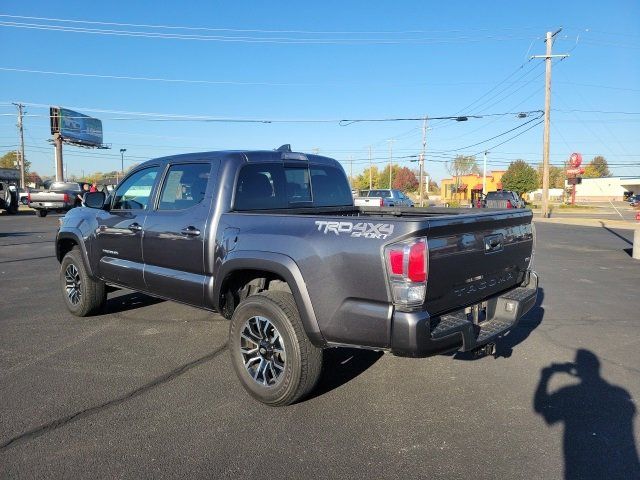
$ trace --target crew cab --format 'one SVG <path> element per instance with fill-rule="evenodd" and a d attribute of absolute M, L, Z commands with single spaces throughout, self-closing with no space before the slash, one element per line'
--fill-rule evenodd
<path fill-rule="evenodd" d="M 485 349 L 511 329 L 536 302 L 537 276 L 531 269 L 533 238 L 530 210 L 487 210 L 387 207 L 355 207 L 345 172 L 337 161 L 323 156 L 292 152 L 284 148 L 273 151 L 226 151 L 180 155 L 150 160 L 134 168 L 108 197 L 103 192 L 87 193 L 83 207 L 70 210 L 61 221 L 55 246 L 60 268 L 61 291 L 67 308 L 77 316 L 89 316 L 105 307 L 107 285 L 127 288 L 219 313 L 230 320 L 229 347 L 231 363 L 243 387 L 258 400 L 270 405 L 287 405 L 307 395 L 317 382 L 322 368 L 322 348 L 349 346 L 388 351 L 401 356 L 424 357 L 448 351 Z"/>
<path fill-rule="evenodd" d="M 48 189 L 41 191 L 28 194 L 27 199 L 29 206 L 34 209 L 39 217 L 45 217 L 49 211 L 55 211 L 60 212 L 67 211 L 80 205 L 81 201 L 78 196 L 81 192 L 80 184 L 74 182 L 53 182 Z"/>
<path fill-rule="evenodd" d="M 400 190 L 392 189 L 377 189 L 364 192 L 363 196 L 358 196 L 354 198 L 354 202 L 355 206 L 370 207 L 383 207 L 406 206 L 413 207 L 414 205 L 413 201 Z"/>

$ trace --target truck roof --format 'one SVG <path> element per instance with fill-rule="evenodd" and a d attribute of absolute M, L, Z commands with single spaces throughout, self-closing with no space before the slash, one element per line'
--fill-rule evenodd
<path fill-rule="evenodd" d="M 294 163 L 298 161 L 302 164 L 307 162 L 318 165 L 328 165 L 341 168 L 339 162 L 334 159 L 320 155 L 303 153 L 304 152 L 288 152 L 269 150 L 226 150 L 224 151 L 215 151 L 188 153 L 155 158 L 144 162 L 137 166 L 136 170 L 150 163 L 178 161 L 190 161 L 219 159 L 222 161 L 235 161 L 243 163 L 271 163 L 275 162 L 286 161 Z"/>

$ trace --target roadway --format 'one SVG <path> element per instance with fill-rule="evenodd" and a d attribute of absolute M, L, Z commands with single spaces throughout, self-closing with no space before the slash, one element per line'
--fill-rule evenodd
<path fill-rule="evenodd" d="M 25 214 L 16 216 L 0 215 L 0 473 L 1 478 L 151 478 L 475 478 L 561 478 L 564 472 L 577 478 L 640 478 L 637 454 L 640 425 L 635 414 L 640 396 L 640 263 L 629 258 L 631 231 L 539 223 L 535 265 L 541 276 L 539 302 L 519 326 L 498 343 L 497 358 L 444 355 L 425 359 L 399 358 L 376 352 L 343 349 L 326 351 L 326 367 L 319 387 L 310 398 L 287 408 L 270 408 L 253 401 L 237 383 L 226 350 L 228 323 L 217 315 L 127 291 L 111 292 L 106 312 L 91 318 L 77 318 L 68 313 L 62 301 L 53 243 L 58 220 L 56 215 L 41 218 Z M 538 387 L 549 379 L 549 391 Z"/>

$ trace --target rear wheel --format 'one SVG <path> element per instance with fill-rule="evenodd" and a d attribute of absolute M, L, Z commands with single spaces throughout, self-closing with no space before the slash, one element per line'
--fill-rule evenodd
<path fill-rule="evenodd" d="M 70 252 L 66 254 L 61 263 L 60 278 L 62 291 L 65 303 L 70 312 L 77 316 L 83 317 L 95 313 L 103 307 L 106 302 L 106 291 L 104 282 L 91 279 L 86 268 L 80 251 L 78 247 L 74 247 Z"/>
<path fill-rule="evenodd" d="M 255 398 L 261 402 L 273 406 L 282 406 L 291 404 L 308 394 L 315 386 L 320 375 L 322 364 L 322 350 L 314 346 L 306 336 L 293 296 L 287 292 L 266 291 L 249 297 L 242 302 L 234 312 L 231 321 L 229 342 L 232 365 L 243 387 Z"/>
<path fill-rule="evenodd" d="M 36 212 L 37 216 L 42 218 L 47 216 L 48 211 L 43 209 L 37 209 Z"/>

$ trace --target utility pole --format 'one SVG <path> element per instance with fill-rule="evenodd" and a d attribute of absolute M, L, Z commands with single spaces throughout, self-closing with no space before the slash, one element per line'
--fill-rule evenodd
<path fill-rule="evenodd" d="M 542 214 L 543 218 L 549 218 L 549 167 L 550 133 L 551 88 L 551 76 L 552 58 L 564 58 L 570 56 L 567 54 L 562 54 L 552 55 L 552 47 L 553 37 L 562 31 L 562 27 L 554 32 L 547 32 L 545 41 L 546 43 L 546 55 L 535 55 L 530 58 L 544 58 L 546 66 L 545 77 L 545 100 L 544 123 L 543 146 L 543 182 L 542 205 Z"/>
<path fill-rule="evenodd" d="M 24 105 L 20 103 L 14 103 L 18 110 L 18 121 L 17 125 L 19 133 L 20 139 L 20 153 L 19 157 L 20 179 L 20 188 L 25 188 L 25 168 L 24 170 L 25 160 L 24 135 L 23 128 L 23 111 Z"/>
<path fill-rule="evenodd" d="M 483 178 L 482 191 L 483 195 L 487 194 L 486 182 L 487 162 L 487 154 L 490 152 L 485 151 L 483 154 Z"/>
<path fill-rule="evenodd" d="M 372 148 L 373 147 L 369 146 L 369 190 L 372 190 Z"/>
<path fill-rule="evenodd" d="M 59 182 L 65 181 L 63 179 L 63 158 L 62 137 L 59 133 L 55 133 L 53 141 L 55 150 L 56 172 L 56 181 Z"/>
<path fill-rule="evenodd" d="M 426 115 L 423 121 L 422 132 L 422 151 L 420 155 L 419 168 L 419 187 L 420 207 L 423 207 L 423 179 L 424 165 L 426 150 L 426 143 L 427 121 Z"/>
<path fill-rule="evenodd" d="M 393 152 L 393 143 L 397 140 L 393 139 L 386 140 L 389 144 L 389 189 L 392 189 L 392 172 Z"/>
<path fill-rule="evenodd" d="M 351 155 L 349 156 L 350 166 L 350 176 L 349 181 L 350 179 L 350 185 L 353 190 L 353 156 Z"/>

